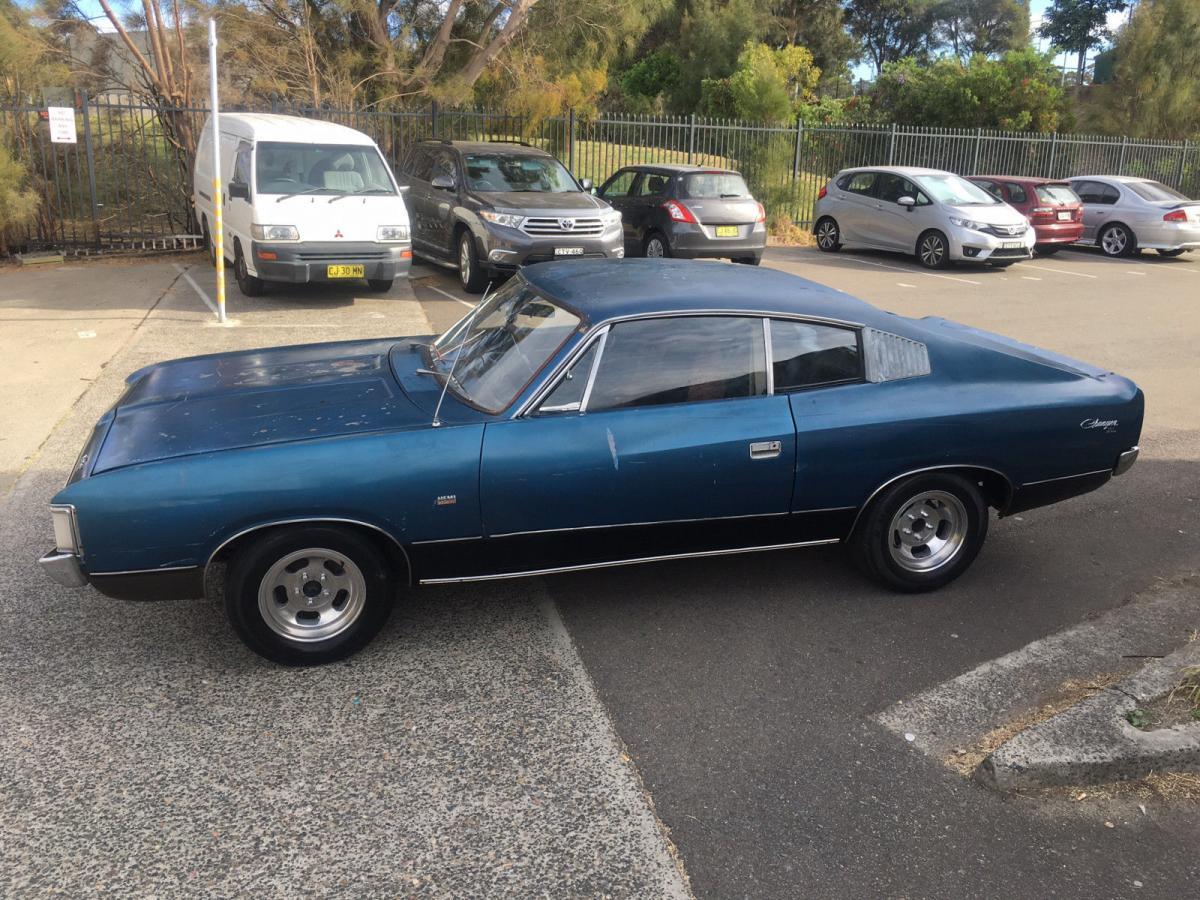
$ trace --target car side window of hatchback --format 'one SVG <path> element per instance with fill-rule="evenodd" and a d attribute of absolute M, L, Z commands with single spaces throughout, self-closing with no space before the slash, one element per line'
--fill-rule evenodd
<path fill-rule="evenodd" d="M 931 201 L 924 193 L 905 177 L 891 173 L 884 173 L 879 176 L 876 183 L 876 197 L 884 202 L 897 203 L 903 197 L 909 197 L 913 198 L 917 206 L 929 205 Z"/>
<path fill-rule="evenodd" d="M 876 178 L 876 174 L 872 172 L 862 172 L 843 177 L 837 184 L 842 189 L 849 192 L 864 195 L 871 195 Z"/>
<path fill-rule="evenodd" d="M 636 192 L 637 196 L 657 196 L 661 195 L 665 192 L 669 178 L 665 175 L 652 172 L 646 172 L 638 185 Z"/>
<path fill-rule="evenodd" d="M 1004 186 L 1008 194 L 1008 202 L 1013 203 L 1025 203 L 1028 199 L 1027 193 L 1021 185 L 1013 182 L 1006 182 Z"/>
<path fill-rule="evenodd" d="M 586 413 L 659 405 L 745 398 L 765 395 L 767 382 L 764 331 L 761 318 L 732 316 L 696 316 L 659 318 L 618 323 L 608 333 L 585 409 Z"/>
<path fill-rule="evenodd" d="M 599 193 L 600 197 L 625 197 L 629 195 L 631 187 L 638 174 L 636 170 L 630 169 L 618 172 L 602 187 Z"/>

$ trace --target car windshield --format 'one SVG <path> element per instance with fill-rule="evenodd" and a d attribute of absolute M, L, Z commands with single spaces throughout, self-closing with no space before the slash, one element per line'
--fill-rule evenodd
<path fill-rule="evenodd" d="M 988 206 L 1002 204 L 1003 202 L 979 186 L 957 175 L 947 173 L 945 174 L 928 174 L 912 177 L 935 201 L 954 206 Z"/>
<path fill-rule="evenodd" d="M 256 190 L 263 194 L 293 195 L 298 194 L 340 195 L 373 193 L 395 195 L 396 191 L 385 164 L 374 145 L 358 145 L 260 142 L 256 150 Z"/>
<path fill-rule="evenodd" d="M 429 346 L 429 366 L 440 375 L 450 378 L 450 388 L 470 403 L 489 412 L 498 412 L 508 407 L 516 397 L 581 323 L 578 316 L 538 294 L 521 277 L 515 277 L 482 302 L 482 306 L 462 319 Z"/>
<path fill-rule="evenodd" d="M 1143 199 L 1151 202 L 1172 201 L 1186 201 L 1190 199 L 1185 195 L 1161 183 L 1152 181 L 1143 182 L 1127 182 L 1125 186 Z"/>
<path fill-rule="evenodd" d="M 687 175 L 683 181 L 683 198 L 731 199 L 736 198 L 749 198 L 751 194 L 742 176 L 736 173 L 714 172 L 700 172 Z"/>
<path fill-rule="evenodd" d="M 1066 184 L 1042 184 L 1035 187 L 1036 194 L 1042 203 L 1062 205 L 1072 205 L 1081 203 L 1077 194 Z"/>
<path fill-rule="evenodd" d="M 541 192 L 554 193 L 579 191 L 579 187 L 563 165 L 552 157 L 495 153 L 478 153 L 464 155 L 468 185 L 472 190 L 484 192 Z"/>

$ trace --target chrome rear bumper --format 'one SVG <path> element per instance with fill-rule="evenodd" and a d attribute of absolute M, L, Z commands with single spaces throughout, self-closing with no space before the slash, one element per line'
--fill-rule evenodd
<path fill-rule="evenodd" d="M 46 554 L 39 559 L 39 564 L 49 577 L 59 584 L 69 587 L 83 587 L 89 584 L 88 576 L 82 569 L 79 557 L 71 553 L 63 552 L 56 549 Z"/>
<path fill-rule="evenodd" d="M 1118 476 L 1128 471 L 1138 458 L 1140 448 L 1136 446 L 1119 455 L 1116 463 L 1113 469 L 1113 475 Z"/>

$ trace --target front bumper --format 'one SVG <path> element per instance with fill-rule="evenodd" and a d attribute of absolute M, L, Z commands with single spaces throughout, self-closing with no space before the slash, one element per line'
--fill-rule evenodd
<path fill-rule="evenodd" d="M 411 244 L 407 242 L 392 244 L 369 242 L 326 242 L 272 243 L 253 241 L 248 266 L 258 278 L 271 282 L 301 283 L 356 280 L 329 277 L 329 267 L 336 265 L 363 265 L 363 277 L 370 280 L 389 280 L 407 275 L 411 267 L 412 255 Z"/>
<path fill-rule="evenodd" d="M 1037 240 L 1033 227 L 1028 228 L 1022 236 L 1001 237 L 983 232 L 952 226 L 947 235 L 950 245 L 950 258 L 955 261 L 975 262 L 1023 260 L 1031 258 L 1033 249 Z M 1016 244 L 1020 246 L 1004 246 Z"/>
<path fill-rule="evenodd" d="M 682 223 L 672 223 L 667 235 L 673 256 L 686 259 L 707 258 L 728 258 L 761 257 L 766 245 L 766 227 L 756 228 L 754 224 L 738 224 L 739 233 L 738 237 L 718 238 L 713 225 Z"/>
<path fill-rule="evenodd" d="M 579 235 L 565 234 L 532 236 L 518 229 L 488 225 L 482 238 L 477 235 L 480 260 L 487 269 L 496 272 L 511 272 L 522 266 L 559 259 L 600 258 L 624 258 L 623 232 L 619 226 L 596 235 Z M 556 252 L 564 249 L 578 252 L 563 254 Z"/>
<path fill-rule="evenodd" d="M 79 557 L 72 553 L 62 551 L 55 549 L 39 558 L 39 564 L 45 573 L 54 581 L 63 586 L 75 588 L 86 586 L 89 582 L 88 576 L 83 570 Z"/>

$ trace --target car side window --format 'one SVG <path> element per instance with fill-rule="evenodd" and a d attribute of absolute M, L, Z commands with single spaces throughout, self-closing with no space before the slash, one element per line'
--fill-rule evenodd
<path fill-rule="evenodd" d="M 442 174 L 449 177 L 453 180 L 456 185 L 460 182 L 457 174 L 457 168 L 453 154 L 448 151 L 439 151 L 435 156 L 433 163 L 431 180 Z"/>
<path fill-rule="evenodd" d="M 1103 185 L 1098 202 L 1104 205 L 1112 205 L 1117 203 L 1120 197 L 1120 193 L 1117 188 L 1111 185 Z"/>
<path fill-rule="evenodd" d="M 629 169 L 619 172 L 611 178 L 602 188 L 598 195 L 607 198 L 628 196 L 632 185 L 638 173 L 636 170 Z"/>
<path fill-rule="evenodd" d="M 1008 202 L 1015 203 L 1023 203 L 1027 202 L 1028 198 L 1027 192 L 1021 185 L 1014 182 L 1006 182 L 1004 185 L 1009 195 Z"/>
<path fill-rule="evenodd" d="M 594 340 L 591 345 L 571 366 L 556 386 L 537 409 L 538 415 L 578 412 L 581 408 L 590 375 L 601 344 L 601 340 Z"/>
<path fill-rule="evenodd" d="M 235 156 L 234 169 L 230 182 L 232 184 L 238 184 L 249 185 L 250 179 L 250 159 L 251 149 L 250 145 L 246 143 L 241 143 Z"/>
<path fill-rule="evenodd" d="M 998 199 L 1003 199 L 1002 194 L 997 184 L 991 181 L 979 179 L 970 179 L 976 184 Z"/>
<path fill-rule="evenodd" d="M 864 195 L 871 195 L 876 179 L 876 174 L 869 172 L 853 174 L 848 180 L 844 179 L 845 184 L 838 183 L 843 189 L 849 192 Z"/>
<path fill-rule="evenodd" d="M 431 180 L 432 158 L 427 151 L 419 147 L 414 149 L 407 166 L 407 172 L 412 178 L 426 182 Z"/>
<path fill-rule="evenodd" d="M 1101 197 L 1103 189 L 1102 185 L 1096 182 L 1088 181 L 1080 181 L 1073 184 L 1073 188 L 1080 198 L 1083 203 L 1092 204 L 1098 204 L 1102 202 Z"/>
<path fill-rule="evenodd" d="M 593 411 L 758 396 L 766 393 L 765 342 L 760 318 L 729 316 L 698 316 L 650 319 L 620 323 L 610 328 L 585 411 Z"/>
<path fill-rule="evenodd" d="M 770 323 L 774 388 L 776 392 L 858 380 L 862 377 L 862 365 L 857 332 L 851 329 L 790 320 L 772 319 Z"/>
<path fill-rule="evenodd" d="M 636 195 L 640 197 L 651 196 L 659 196 L 665 193 L 666 187 L 669 180 L 668 176 L 651 172 L 646 172 L 636 188 Z"/>

